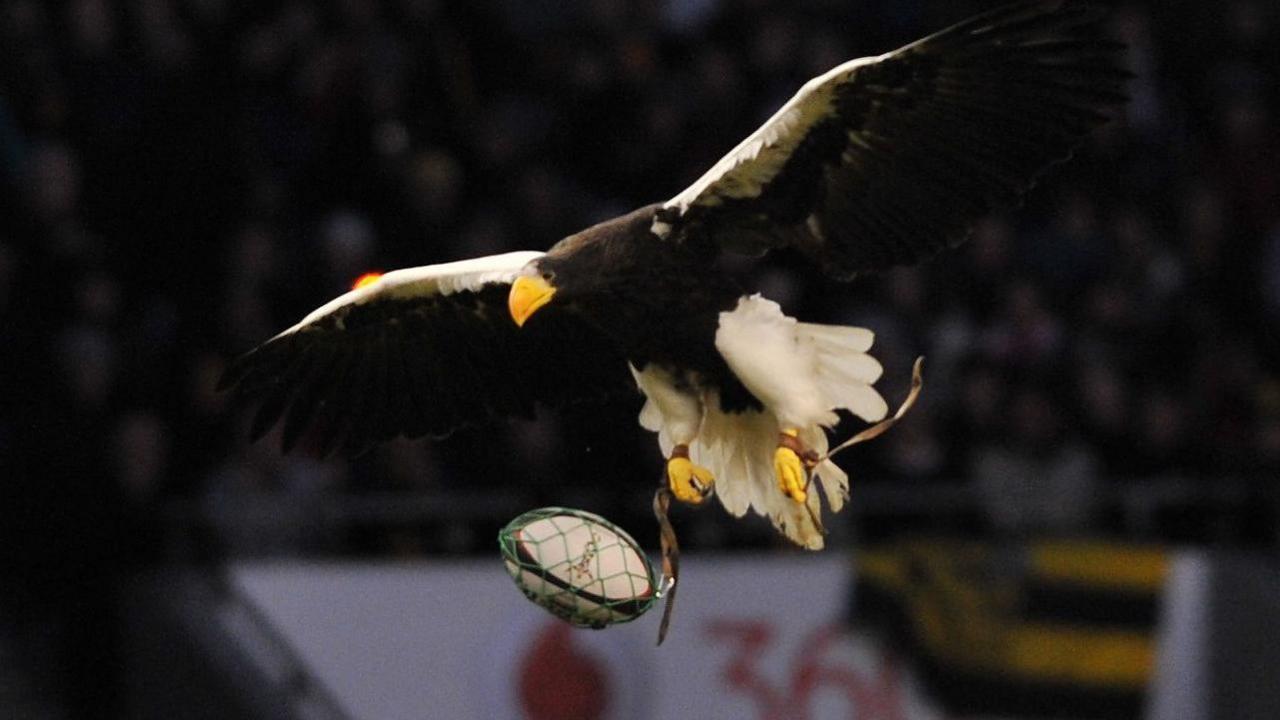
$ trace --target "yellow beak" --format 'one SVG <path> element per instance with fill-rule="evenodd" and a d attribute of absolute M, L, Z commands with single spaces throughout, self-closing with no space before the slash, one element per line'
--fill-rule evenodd
<path fill-rule="evenodd" d="M 517 326 L 522 327 L 527 320 L 539 309 L 550 301 L 557 290 L 539 276 L 523 276 L 516 279 L 512 285 L 508 300 L 510 314 Z"/>

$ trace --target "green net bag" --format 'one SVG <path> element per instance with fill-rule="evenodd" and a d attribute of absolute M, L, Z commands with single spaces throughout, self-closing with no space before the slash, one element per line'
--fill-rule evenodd
<path fill-rule="evenodd" d="M 576 509 L 549 507 L 527 512 L 514 519 L 500 531 L 498 539 L 507 570 L 524 595 L 564 620 L 581 627 L 600 628 L 633 620 L 648 610 L 657 598 L 658 585 L 652 568 L 638 544 L 628 533 L 602 517 Z"/>

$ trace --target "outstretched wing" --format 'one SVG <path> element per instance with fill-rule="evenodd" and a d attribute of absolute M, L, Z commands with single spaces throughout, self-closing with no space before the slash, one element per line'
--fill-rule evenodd
<path fill-rule="evenodd" d="M 1120 66 L 1123 46 L 1103 37 L 1098 10 L 1079 2 L 1037 0 L 999 8 L 885 55 L 850 61 L 809 82 L 767 122 L 661 210 L 654 231 L 678 241 L 710 240 L 728 249 L 751 252 L 788 245 L 798 248 L 834 277 L 846 280 L 859 272 L 913 263 L 966 239 L 973 222 L 992 209 L 1015 203 L 1051 164 L 1067 159 L 1092 129 L 1106 121 L 1105 111 L 1125 102 L 1124 85 L 1130 75 Z"/>
<path fill-rule="evenodd" d="M 553 405 L 598 398 L 632 387 L 624 361 L 603 337 L 568 311 L 547 309 L 518 329 L 505 308 L 509 286 L 525 264 L 543 253 L 521 252 L 390 272 L 371 285 L 355 289 L 322 306 L 295 325 L 231 363 L 220 383 L 220 389 L 234 388 L 237 400 L 259 404 L 250 433 L 256 441 L 283 418 L 282 443 L 286 452 L 303 437 L 322 454 L 339 448 L 355 454 L 377 442 L 396 437 L 443 436 L 460 427 L 500 416 L 530 414 L 536 401 Z"/>

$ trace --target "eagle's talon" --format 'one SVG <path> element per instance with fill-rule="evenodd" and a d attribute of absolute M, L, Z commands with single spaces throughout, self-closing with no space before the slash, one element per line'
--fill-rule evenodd
<path fill-rule="evenodd" d="M 807 499 L 807 490 L 810 470 L 817 464 L 817 455 L 802 444 L 798 438 L 798 431 L 794 429 L 783 429 L 774 456 L 774 469 L 779 486 L 783 493 L 796 502 L 803 504 Z"/>
<path fill-rule="evenodd" d="M 675 455 L 667 461 L 668 485 L 677 499 L 683 502 L 695 505 L 701 504 L 711 495 L 714 485 L 714 476 L 707 468 L 693 464 L 688 457 Z"/>
<path fill-rule="evenodd" d="M 783 493 L 799 504 L 807 501 L 808 472 L 805 463 L 793 449 L 780 445 L 775 451 L 774 460 L 774 467 L 779 486 Z"/>

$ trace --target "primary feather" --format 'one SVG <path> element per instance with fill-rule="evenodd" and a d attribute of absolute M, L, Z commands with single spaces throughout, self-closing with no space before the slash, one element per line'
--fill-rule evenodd
<path fill-rule="evenodd" d="M 573 315 L 551 314 L 518 331 L 507 316 L 506 297 L 510 283 L 541 252 L 520 252 L 388 272 L 376 282 L 351 291 L 318 308 L 296 324 L 233 362 L 220 380 L 220 389 L 235 388 L 236 398 L 259 400 L 250 432 L 255 440 L 283 419 L 282 446 L 286 452 L 309 435 L 309 447 L 322 454 L 341 449 L 353 454 L 393 437 L 445 436 L 460 427 L 508 415 L 530 416 L 537 402 L 554 405 L 581 400 L 597 400 L 627 390 L 621 358 L 602 335 Z"/>
<path fill-rule="evenodd" d="M 885 55 L 852 60 L 811 81 L 762 126 L 688 188 L 665 203 L 656 226 L 663 236 L 679 242 L 710 242 L 743 252 L 790 245 L 809 256 L 830 276 L 845 280 L 861 272 L 917 262 L 965 239 L 973 222 L 990 210 L 1015 204 L 1048 167 L 1071 156 L 1091 130 L 1107 120 L 1106 110 L 1123 102 L 1127 74 L 1120 62 L 1123 46 L 1106 38 L 1100 25 L 1104 14 L 1088 3 L 1038 0 L 1001 7 Z"/>

